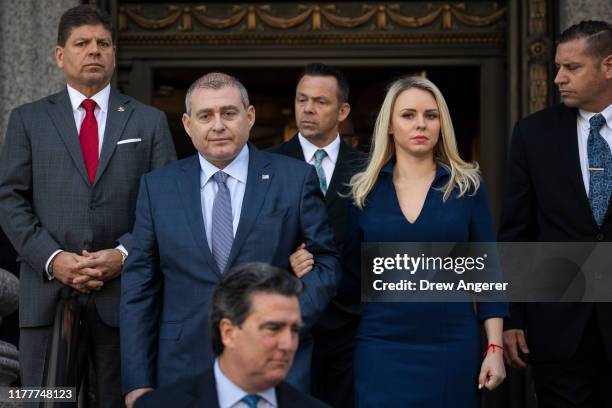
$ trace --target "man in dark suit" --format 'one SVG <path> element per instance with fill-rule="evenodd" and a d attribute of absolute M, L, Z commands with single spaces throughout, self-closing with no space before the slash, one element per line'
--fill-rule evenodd
<path fill-rule="evenodd" d="M 287 142 L 274 147 L 270 151 L 299 159 L 315 166 L 325 201 L 329 221 L 333 229 L 337 246 L 343 248 L 347 239 L 347 212 L 348 198 L 344 196 L 349 192 L 347 185 L 354 174 L 358 172 L 365 163 L 365 154 L 354 149 L 341 140 L 338 130 L 339 123 L 345 120 L 350 113 L 348 80 L 338 69 L 319 63 L 306 66 L 298 81 L 295 100 L 295 118 L 299 133 Z M 354 406 L 353 365 L 355 338 L 360 318 L 359 284 L 349 273 L 343 273 L 338 295 L 330 304 L 313 329 L 314 344 L 311 377 L 313 395 L 337 408 Z M 309 271 L 313 261 L 309 253 L 301 247 L 292 255 L 292 267 L 299 276 Z M 347 293 L 350 287 L 356 295 Z"/>
<path fill-rule="evenodd" d="M 212 349 L 202 346 L 200 339 L 208 334 L 207 309 L 214 288 L 229 267 L 259 260 L 288 270 L 290 253 L 302 241 L 314 255 L 314 269 L 302 278 L 306 289 L 300 298 L 304 328 L 300 346 L 287 382 L 308 391 L 312 341 L 308 332 L 336 292 L 340 267 L 331 229 L 328 224 L 315 170 L 303 162 L 258 150 L 247 142 L 256 112 L 249 104 L 247 91 L 237 79 L 223 73 L 210 73 L 197 80 L 187 92 L 183 125 L 199 153 L 143 177 L 138 200 L 132 250 L 122 277 L 121 334 L 123 384 L 127 406 L 148 388 L 166 385 L 205 370 L 213 360 Z"/>
<path fill-rule="evenodd" d="M 247 263 L 226 272 L 214 291 L 209 309 L 209 321 L 212 349 L 216 357 L 214 364 L 205 373 L 156 390 L 146 394 L 136 402 L 136 407 L 222 407 L 235 406 L 241 402 L 243 407 L 279 407 L 303 408 L 328 407 L 326 405 L 284 382 L 298 347 L 298 335 L 301 325 L 299 298 L 303 287 L 301 281 L 282 269 L 262 263 Z"/>
<path fill-rule="evenodd" d="M 508 178 L 499 236 L 499 241 L 541 241 L 545 242 L 612 241 L 612 223 L 610 207 L 610 194 L 612 190 L 612 156 L 610 150 L 612 138 L 612 29 L 609 23 L 590 21 L 572 26 L 562 33 L 555 60 L 558 70 L 555 80 L 564 103 L 539 112 L 517 122 L 514 129 L 509 161 Z M 529 303 L 512 305 L 511 316 L 504 327 L 505 358 L 513 367 L 525 367 L 525 358 L 531 365 L 540 407 L 597 407 L 612 406 L 609 389 L 612 385 L 612 305 L 608 303 Z"/>
<path fill-rule="evenodd" d="M 122 265 L 131 250 L 131 233 L 140 176 L 175 159 L 175 153 L 164 113 L 113 90 L 109 85 L 115 67 L 115 53 L 110 16 L 88 6 L 80 6 L 68 10 L 61 18 L 58 30 L 58 44 L 55 51 L 57 64 L 65 73 L 68 87 L 61 92 L 16 108 L 11 114 L 0 164 L 0 210 L 2 227 L 19 254 L 21 286 L 20 303 L 20 345 L 21 381 L 24 386 L 41 386 L 56 307 L 61 294 L 79 293 L 79 303 L 85 305 L 86 339 L 95 374 L 100 406 L 117 407 L 121 402 L 118 313 Z"/>

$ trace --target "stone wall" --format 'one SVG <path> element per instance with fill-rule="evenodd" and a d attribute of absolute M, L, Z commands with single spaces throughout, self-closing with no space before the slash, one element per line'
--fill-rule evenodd
<path fill-rule="evenodd" d="M 2 145 L 10 111 L 18 105 L 38 99 L 44 96 L 58 91 L 64 83 L 63 73 L 55 64 L 54 51 L 57 35 L 57 26 L 60 16 L 66 9 L 79 4 L 79 0 L 1 0 L 0 5 L 0 145 Z"/>
<path fill-rule="evenodd" d="M 561 32 L 570 26 L 584 20 L 603 20 L 612 23 L 612 0 L 560 0 L 560 23 L 559 28 Z"/>

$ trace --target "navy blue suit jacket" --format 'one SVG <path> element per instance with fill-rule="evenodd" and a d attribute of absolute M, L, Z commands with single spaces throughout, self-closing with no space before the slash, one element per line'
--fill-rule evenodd
<path fill-rule="evenodd" d="M 122 275 L 122 292 L 120 316 L 121 328 L 122 379 L 124 392 L 147 386 L 162 386 L 205 371 L 214 359 L 210 344 L 207 312 L 212 293 L 221 276 L 216 270 L 206 237 L 200 197 L 200 163 L 195 155 L 143 176 L 138 199 L 132 247 Z M 290 375 L 303 390 L 308 385 L 299 383 L 309 375 L 309 352 L 308 331 L 335 294 L 340 274 L 340 266 L 332 232 L 327 222 L 326 212 L 314 167 L 298 160 L 260 151 L 250 144 L 247 182 L 239 224 L 226 268 L 253 261 L 265 262 L 289 270 L 289 255 L 303 242 L 316 259 L 313 269 L 302 278 L 305 288 L 300 300 L 305 332 Z"/>
<path fill-rule="evenodd" d="M 192 377 L 178 383 L 163 387 L 150 393 L 146 393 L 136 401 L 135 408 L 165 408 L 169 407 L 182 408 L 217 408 L 219 405 L 214 372 L 211 366 L 204 374 Z M 276 391 L 277 403 L 279 408 L 330 408 L 328 405 L 306 394 L 301 392 L 284 382 L 282 382 L 276 386 Z"/>

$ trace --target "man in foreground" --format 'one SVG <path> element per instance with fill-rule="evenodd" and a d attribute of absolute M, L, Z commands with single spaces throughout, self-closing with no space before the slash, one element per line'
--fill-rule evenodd
<path fill-rule="evenodd" d="M 262 263 L 248 263 L 234 268 L 226 273 L 213 293 L 209 314 L 211 341 L 216 358 L 213 366 L 202 375 L 190 378 L 147 394 L 137 400 L 136 407 L 183 407 L 190 406 L 213 407 L 269 407 L 322 408 L 328 406 L 284 383 L 298 345 L 298 340 L 301 323 L 299 297 L 302 291 L 302 282 L 281 269 Z"/>

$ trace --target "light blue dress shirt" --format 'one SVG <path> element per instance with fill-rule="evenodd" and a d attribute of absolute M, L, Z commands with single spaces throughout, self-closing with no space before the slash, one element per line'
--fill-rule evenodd
<path fill-rule="evenodd" d="M 218 358 L 216 359 L 214 365 L 214 373 L 216 384 L 217 394 L 220 408 L 248 408 L 248 405 L 241 400 L 248 394 L 237 385 L 224 375 L 219 366 Z M 278 408 L 276 394 L 274 387 L 268 389 L 257 393 L 261 398 L 257 404 L 257 408 Z"/>
<path fill-rule="evenodd" d="M 226 183 L 230 193 L 232 210 L 233 224 L 233 232 L 235 237 L 239 222 L 242 204 L 245 192 L 248 171 L 249 155 L 248 145 L 245 144 L 241 151 L 234 159 L 234 160 L 223 169 L 218 168 L 206 160 L 202 155 L 198 155 L 201 169 L 200 175 L 201 199 L 202 211 L 205 228 L 206 237 L 209 247 L 212 251 L 211 231 L 212 227 L 212 210 L 215 196 L 219 187 L 212 177 L 217 171 L 221 170 L 229 175 Z"/>

